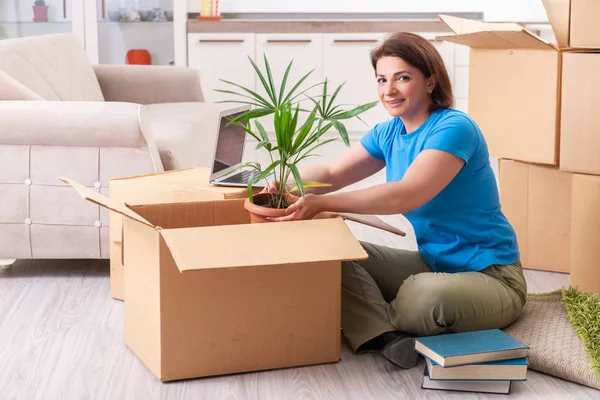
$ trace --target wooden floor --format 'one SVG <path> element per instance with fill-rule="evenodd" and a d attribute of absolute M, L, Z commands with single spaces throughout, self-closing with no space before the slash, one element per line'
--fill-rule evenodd
<path fill-rule="evenodd" d="M 123 303 L 109 298 L 109 261 L 65 260 L 17 261 L 12 270 L 0 271 L 0 400 L 17 399 L 63 400 L 96 399 L 116 400 L 121 399 L 252 399 L 271 400 L 294 399 L 378 399 L 474 399 L 507 398 L 500 395 L 486 395 L 424 390 L 420 388 L 424 363 L 410 370 L 399 370 L 378 355 L 355 355 L 344 342 L 341 362 L 333 364 L 191 380 L 164 384 L 155 378 L 124 344 Z M 510 399 L 599 399 L 600 392 L 589 388 L 530 371 L 527 382 L 514 383 Z M 414 248 L 414 238 L 410 227 L 402 217 L 395 216 L 384 219 L 410 232 L 406 239 L 352 223 L 348 224 L 359 239 L 402 248 Z M 564 274 L 526 271 L 529 291 L 536 292 L 552 290 L 568 284 L 568 276 Z"/>
<path fill-rule="evenodd" d="M 354 355 L 344 342 L 341 362 L 334 364 L 193 380 L 163 384 L 154 377 L 124 344 L 123 303 L 109 298 L 109 269 L 107 261 L 17 261 L 12 270 L 0 272 L 0 400 L 17 399 L 225 399 L 410 399 L 493 398 L 493 396 L 421 390 L 422 366 L 409 370 L 398 370 L 378 355 Z M 511 398 L 599 399 L 600 392 L 575 384 L 530 371 L 528 382 L 514 383 Z M 565 274 L 526 271 L 530 291 L 546 291 L 565 285 L 568 280 Z M 398 240 L 393 237 L 382 237 L 381 242 Z"/>

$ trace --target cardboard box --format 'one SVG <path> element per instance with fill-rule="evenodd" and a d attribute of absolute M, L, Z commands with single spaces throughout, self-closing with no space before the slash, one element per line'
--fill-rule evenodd
<path fill-rule="evenodd" d="M 480 127 L 488 145 L 490 155 L 500 158 L 519 160 L 554 165 L 558 163 L 559 147 L 559 106 L 561 53 L 558 48 L 528 31 L 520 25 L 511 23 L 487 23 L 449 16 L 439 16 L 456 35 L 442 36 L 438 38 L 470 47 L 469 83 L 469 114 Z"/>
<path fill-rule="evenodd" d="M 598 73 L 600 69 L 600 53 L 565 53 L 563 57 L 562 80 L 562 111 L 560 149 L 560 169 L 565 171 L 600 175 L 600 126 L 598 122 L 598 110 L 600 110 L 600 93 L 597 89 L 600 85 L 600 77 Z"/>
<path fill-rule="evenodd" d="M 600 84 L 596 71 L 600 66 L 600 55 L 597 49 L 566 47 L 566 43 L 551 44 L 517 24 L 505 23 L 487 23 L 448 16 L 439 16 L 457 34 L 438 38 L 470 47 L 469 86 L 469 114 L 480 127 L 488 145 L 490 155 L 500 158 L 560 166 L 562 171 L 600 174 L 600 161 L 596 155 L 600 150 L 600 137 L 594 112 L 600 107 L 600 96 L 592 90 Z M 551 21 L 556 36 L 565 38 L 574 27 L 555 15 L 562 15 L 557 2 L 549 1 L 555 16 Z M 586 1 L 572 0 L 573 5 L 582 10 L 589 6 Z M 600 32 L 600 25 L 594 24 L 594 28 Z"/>
<path fill-rule="evenodd" d="M 571 232 L 572 222 L 571 201 L 573 174 L 559 171 L 556 167 L 530 164 L 507 160 L 499 160 L 499 178 L 501 206 L 504 213 L 516 232 L 521 256 L 521 261 L 524 268 L 560 272 L 569 272 L 571 268 Z"/>
<path fill-rule="evenodd" d="M 109 184 L 110 198 L 129 204 L 149 204 L 172 203 L 208 200 L 221 200 L 247 197 L 247 189 L 238 187 L 225 187 L 210 185 L 209 180 L 210 168 L 192 168 L 116 179 L 112 179 Z M 109 218 L 110 228 L 110 279 L 111 295 L 114 299 L 125 300 L 124 287 L 124 274 L 122 246 L 122 218 L 120 214 L 115 212 L 110 212 Z M 243 207 L 243 203 L 239 203 L 237 207 Z M 249 218 L 244 222 L 249 222 Z"/>
<path fill-rule="evenodd" d="M 598 242 L 600 237 L 600 176 L 573 174 L 572 193 L 572 216 L 570 285 L 600 295 L 600 247 Z"/>
<path fill-rule="evenodd" d="M 86 199 L 123 215 L 123 237 L 125 268 L 125 340 L 127 345 L 158 378 L 164 381 L 332 362 L 340 359 L 341 321 L 341 260 L 367 259 L 367 254 L 341 217 L 280 223 L 248 224 L 248 212 L 239 206 L 243 199 L 208 200 L 199 202 L 150 204 L 133 206 L 111 199 L 66 178 L 60 178 L 72 186 Z"/>
<path fill-rule="evenodd" d="M 600 247 L 597 242 L 600 235 L 600 176 L 578 174 L 563 172 L 555 167 L 531 164 L 508 160 L 500 160 L 500 193 L 502 209 L 516 231 L 524 268 L 570 273 L 570 285 L 579 287 L 584 290 L 600 294 Z"/>
<path fill-rule="evenodd" d="M 598 22 L 600 19 L 600 3 L 596 0 L 542 0 L 549 19 L 555 31 L 555 35 L 557 42 L 561 48 L 585 48 L 596 49 L 600 48 L 600 26 Z"/>

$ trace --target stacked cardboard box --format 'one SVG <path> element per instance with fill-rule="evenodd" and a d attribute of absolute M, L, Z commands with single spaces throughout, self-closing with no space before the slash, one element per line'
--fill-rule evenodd
<path fill-rule="evenodd" d="M 600 2 L 592 0 L 543 0 L 557 43 L 549 43 L 517 24 L 507 23 L 486 23 L 447 16 L 439 17 L 457 34 L 439 38 L 470 47 L 469 92 L 469 114 L 479 125 L 486 139 L 491 156 L 499 159 L 500 195 L 503 211 L 516 230 L 524 268 L 569 272 L 571 285 L 600 294 L 600 247 L 596 243 L 600 229 L 600 126 L 597 122 L 597 114 L 600 107 L 600 78 L 596 72 L 600 69 L 600 26 L 596 22 L 600 17 Z"/>

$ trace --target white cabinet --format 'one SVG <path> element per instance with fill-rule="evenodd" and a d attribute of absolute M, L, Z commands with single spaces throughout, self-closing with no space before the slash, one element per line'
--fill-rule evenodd
<path fill-rule="evenodd" d="M 189 33 L 188 38 L 188 65 L 200 71 L 206 102 L 213 102 L 232 98 L 232 96 L 214 92 L 213 88 L 230 89 L 229 85 L 222 83 L 219 79 L 231 80 L 266 96 L 261 83 L 246 56 L 252 57 L 264 72 L 263 53 L 267 55 L 276 83 L 280 83 L 288 63 L 293 59 L 293 64 L 288 80 L 288 89 L 310 70 L 315 69 L 302 86 L 306 88 L 328 79 L 328 91 L 331 95 L 339 83 L 345 82 L 335 104 L 342 104 L 345 109 L 378 100 L 375 72 L 371 64 L 370 51 L 378 45 L 388 33 Z M 436 33 L 422 32 L 418 34 L 433 42 L 444 62 L 453 86 L 457 108 L 466 110 L 468 98 L 468 48 L 445 41 L 435 41 Z M 375 107 L 360 116 L 366 124 L 356 118 L 344 122 L 352 139 L 358 139 L 376 124 L 390 118 L 384 107 L 379 102 Z M 272 116 L 260 119 L 268 132 L 273 133 Z M 323 87 L 319 86 L 310 91 L 311 95 L 319 94 Z M 305 100 L 302 106 L 309 110 L 312 103 Z"/>
<path fill-rule="evenodd" d="M 328 79 L 333 88 L 341 83 L 345 83 L 336 101 L 341 104 L 348 104 L 347 108 L 378 100 L 376 79 L 370 58 L 370 52 L 386 34 L 382 33 L 363 33 L 357 34 L 343 33 L 338 34 L 323 34 L 323 77 Z M 360 116 L 364 123 L 356 118 L 345 121 L 345 125 L 352 136 L 361 136 L 376 124 L 390 118 L 382 105 L 378 105 Z"/>
<path fill-rule="evenodd" d="M 450 42 L 442 41 L 434 41 L 432 42 L 440 54 L 444 63 L 450 79 L 451 84 L 454 80 L 454 71 L 455 59 L 454 44 Z"/>
<path fill-rule="evenodd" d="M 256 59 L 260 67 L 264 70 L 263 52 L 267 56 L 276 82 L 280 81 L 290 61 L 293 61 L 286 87 L 291 88 L 291 83 L 297 82 L 301 77 L 312 70 L 314 70 L 301 87 L 307 87 L 321 82 L 322 71 L 321 64 L 322 38 L 322 34 L 256 34 Z M 257 82 L 257 89 L 260 83 Z"/>
<path fill-rule="evenodd" d="M 456 44 L 454 45 L 455 63 L 455 72 L 453 82 L 453 86 L 456 103 L 456 108 L 465 112 L 468 112 L 468 92 L 469 70 L 469 59 L 470 51 L 469 47 L 462 45 Z"/>
<path fill-rule="evenodd" d="M 256 61 L 263 74 L 265 70 L 263 53 L 267 56 L 277 90 L 288 65 L 293 59 L 293 63 L 288 76 L 285 92 L 289 91 L 305 75 L 312 70 L 312 72 L 295 93 L 298 94 L 304 89 L 317 85 L 306 94 L 314 95 L 321 93 L 321 86 L 318 85 L 322 80 L 321 58 L 322 54 L 322 34 L 256 34 Z M 269 133 L 274 132 L 272 115 L 261 119 L 261 122 Z M 303 96 L 299 96 L 300 107 L 307 109 L 312 109 L 312 103 Z M 256 81 L 257 92 L 263 96 L 267 96 L 258 75 Z M 298 124 L 305 123 L 308 113 L 304 112 Z"/>
<path fill-rule="evenodd" d="M 247 56 L 255 59 L 255 34 L 251 33 L 197 33 L 188 35 L 188 60 L 189 66 L 200 71 L 202 89 L 206 102 L 215 102 L 239 96 L 215 92 L 214 89 L 233 90 L 239 92 L 243 91 L 219 80 L 224 79 L 241 85 L 255 91 L 255 72 Z"/>

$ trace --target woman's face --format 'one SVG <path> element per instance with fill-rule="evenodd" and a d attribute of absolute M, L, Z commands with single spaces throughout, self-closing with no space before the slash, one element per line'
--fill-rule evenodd
<path fill-rule="evenodd" d="M 433 77 L 426 79 L 423 73 L 418 69 L 408 64 L 402 58 L 391 56 L 385 56 L 378 60 L 376 66 L 376 77 L 377 81 L 379 98 L 382 103 L 390 115 L 394 117 L 410 117 L 428 109 L 431 101 L 429 94 L 434 88 L 434 81 Z"/>

